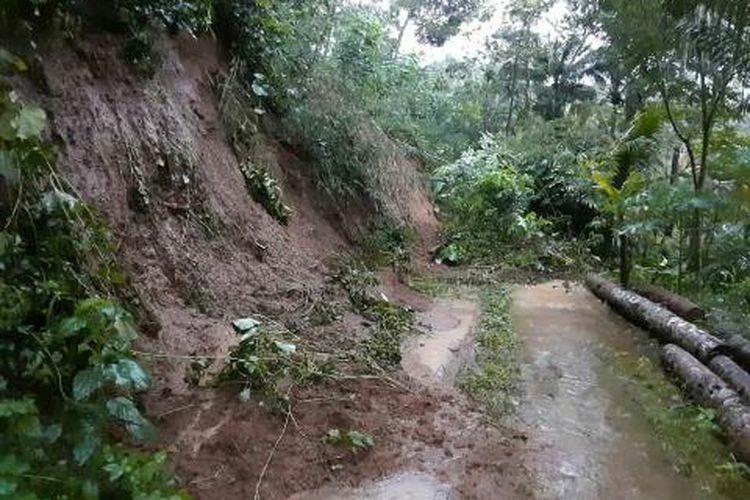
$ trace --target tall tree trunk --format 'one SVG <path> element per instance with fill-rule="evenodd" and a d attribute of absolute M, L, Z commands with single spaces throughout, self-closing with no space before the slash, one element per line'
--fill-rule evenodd
<path fill-rule="evenodd" d="M 673 150 L 670 173 L 670 184 L 675 185 L 679 177 L 679 173 L 681 150 L 681 146 L 674 146 Z"/>
<path fill-rule="evenodd" d="M 400 27 L 395 49 L 393 56 L 395 57 L 399 55 L 401 51 L 401 47 L 405 34 L 407 28 L 413 16 L 413 11 L 409 10 L 405 19 L 403 23 Z"/>
<path fill-rule="evenodd" d="M 619 266 L 620 282 L 623 287 L 628 287 L 630 282 L 630 270 L 631 270 L 629 254 L 630 250 L 628 237 L 624 234 L 619 234 L 619 254 L 620 262 Z"/>
<path fill-rule="evenodd" d="M 513 114 L 515 103 L 515 98 L 517 78 L 518 68 L 518 55 L 515 56 L 513 66 L 511 80 L 508 90 L 510 98 L 509 106 L 506 120 L 505 133 L 505 137 L 510 137 L 512 133 L 512 122 Z"/>

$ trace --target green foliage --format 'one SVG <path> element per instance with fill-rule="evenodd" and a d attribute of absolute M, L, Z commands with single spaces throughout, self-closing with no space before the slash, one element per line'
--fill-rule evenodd
<path fill-rule="evenodd" d="M 267 169 L 261 167 L 257 167 L 246 161 L 241 166 L 241 170 L 245 179 L 246 186 L 250 194 L 255 201 L 261 204 L 270 215 L 283 224 L 287 225 L 293 212 L 288 206 L 284 204 L 281 198 L 281 189 L 278 182 Z"/>
<path fill-rule="evenodd" d="M 405 10 L 407 17 L 406 22 L 413 21 L 417 27 L 417 35 L 420 41 L 434 45 L 441 46 L 451 37 L 457 34 L 462 24 L 466 22 L 475 15 L 483 4 L 482 0 L 397 0 L 393 3 L 395 8 Z"/>
<path fill-rule="evenodd" d="M 325 438 L 325 442 L 335 447 L 347 450 L 353 453 L 357 453 L 366 451 L 374 447 L 375 443 L 373 437 L 369 434 L 355 430 L 343 431 L 339 429 L 335 428 L 329 430 Z"/>
<path fill-rule="evenodd" d="M 374 327 L 371 336 L 362 343 L 362 352 L 370 362 L 377 364 L 380 368 L 391 369 L 397 368 L 401 360 L 401 341 L 404 335 L 411 331 L 414 323 L 414 316 L 413 312 L 392 303 L 377 289 L 378 281 L 374 273 L 362 264 L 354 262 L 344 267 L 338 278 L 339 282 L 347 293 L 354 307 L 365 317 L 374 322 Z"/>
<path fill-rule="evenodd" d="M 411 262 L 413 247 L 416 237 L 414 230 L 401 223 L 382 219 L 375 223 L 373 230 L 359 242 L 360 252 L 360 258 L 367 263 L 367 267 L 374 268 L 388 266 L 401 273 L 408 272 Z"/>
<path fill-rule="evenodd" d="M 248 325 L 235 321 L 234 326 L 240 337 L 239 343 L 230 351 L 227 361 L 217 379 L 217 383 L 232 382 L 243 384 L 240 399 L 247 401 L 253 398 L 265 399 L 271 402 L 285 406 L 288 402 L 288 395 L 284 392 L 290 388 L 282 386 L 286 383 L 302 384 L 320 381 L 331 374 L 331 368 L 328 364 L 315 362 L 298 344 L 297 339 L 293 338 L 289 332 L 270 323 L 262 323 L 252 320 Z M 204 371 L 207 363 L 203 363 L 198 368 Z"/>
<path fill-rule="evenodd" d="M 52 168 L 52 156 L 40 137 L 46 121 L 43 110 L 24 104 L 14 92 L 3 89 L 0 100 L 0 149 L 2 186 L 0 201 L 5 217 L 0 237 L 0 447 L 0 491 L 12 498 L 88 497 L 108 494 L 131 498 L 175 498 L 174 483 L 166 477 L 163 456 L 144 456 L 113 444 L 117 441 L 111 430 L 118 425 L 139 443 L 153 439 L 154 430 L 135 404 L 131 394 L 146 389 L 151 381 L 140 365 L 132 358 L 131 346 L 136 337 L 132 317 L 110 298 L 123 279 L 114 262 L 110 236 L 82 202 L 67 192 Z M 129 464 L 127 472 L 113 473 L 118 464 Z"/>

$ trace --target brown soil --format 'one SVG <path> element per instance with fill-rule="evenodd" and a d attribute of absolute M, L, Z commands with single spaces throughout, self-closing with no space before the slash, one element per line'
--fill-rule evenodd
<path fill-rule="evenodd" d="M 44 48 L 42 84 L 24 83 L 26 94 L 48 110 L 53 138 L 59 146 L 58 167 L 76 191 L 98 211 L 114 233 L 123 267 L 130 277 L 133 293 L 142 310 L 142 325 L 148 334 L 140 340 L 139 351 L 162 355 L 143 357 L 154 376 L 153 389 L 142 398 L 145 409 L 161 430 L 159 446 L 169 450 L 177 472 L 195 498 L 252 498 L 262 469 L 283 427 L 285 417 L 255 403 L 241 403 L 233 392 L 191 388 L 184 380 L 188 362 L 173 356 L 225 354 L 236 340 L 229 325 L 235 317 L 266 315 L 282 322 L 301 337 L 337 346 L 367 334 L 366 321 L 349 310 L 333 325 L 314 328 L 306 318 L 313 304 L 323 299 L 337 253 L 348 248 L 351 222 L 318 192 L 305 163 L 275 141 L 263 139 L 294 215 L 289 226 L 281 226 L 247 195 L 237 159 L 223 130 L 215 84 L 227 70 L 213 41 L 159 38 L 155 49 L 162 61 L 153 79 L 138 77 L 121 59 L 122 39 L 100 34 Z M 515 457 L 518 443 L 505 437 L 509 432 L 489 426 L 470 404 L 449 389 L 405 389 L 378 379 L 334 381 L 294 391 L 293 415 L 268 468 L 260 490 L 262 498 L 281 498 L 328 484 L 353 486 L 398 470 L 431 470 L 454 485 L 462 498 L 505 498 L 525 495 L 526 473 Z M 414 164 L 395 154 L 388 168 L 409 173 L 392 186 L 387 172 L 378 180 L 392 199 L 388 212 L 418 229 L 422 251 L 433 244 L 438 226 Z M 359 456 L 343 455 L 320 440 L 331 427 L 364 429 L 376 438 L 374 449 Z M 430 302 L 407 288 L 392 274 L 385 273 L 385 291 L 394 300 L 422 311 Z M 333 472 L 333 464 L 344 464 L 343 471 Z M 394 375 L 408 385 L 404 374 Z"/>

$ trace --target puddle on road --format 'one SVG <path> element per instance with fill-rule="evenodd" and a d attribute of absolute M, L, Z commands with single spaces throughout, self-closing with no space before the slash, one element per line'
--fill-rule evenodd
<path fill-rule="evenodd" d="M 419 473 L 405 473 L 384 479 L 358 489 L 322 489 L 313 493 L 309 492 L 294 495 L 288 500 L 452 500 L 454 497 L 450 486 L 440 482 L 430 475 Z"/>
<path fill-rule="evenodd" d="M 723 498 L 701 490 L 699 482 L 679 474 L 671 464 L 649 424 L 627 394 L 624 385 L 606 365 L 604 352 L 646 353 L 651 348 L 644 333 L 619 317 L 581 286 L 554 282 L 537 286 L 518 288 L 514 294 L 513 315 L 515 327 L 524 345 L 521 373 L 522 398 L 516 418 L 529 430 L 534 444 L 532 465 L 541 487 L 537 493 L 539 498 L 612 499 L 690 499 Z"/>
<path fill-rule="evenodd" d="M 426 384 L 438 383 L 451 386 L 459 372 L 471 359 L 473 352 L 472 334 L 480 313 L 477 301 L 466 299 L 440 299 L 435 301 L 428 310 L 418 315 L 418 321 L 430 329 L 427 333 L 410 338 L 402 347 L 402 366 L 407 373 L 420 382 Z"/>

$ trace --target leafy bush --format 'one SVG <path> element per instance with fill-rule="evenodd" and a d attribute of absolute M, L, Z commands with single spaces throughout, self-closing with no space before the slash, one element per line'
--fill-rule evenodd
<path fill-rule="evenodd" d="M 361 258 L 371 267 L 391 266 L 396 272 L 407 272 L 409 267 L 414 243 L 416 239 L 416 234 L 414 230 L 402 223 L 380 219 L 375 223 L 374 229 L 358 243 L 361 249 Z"/>
<path fill-rule="evenodd" d="M 517 157 L 509 153 L 500 142 L 489 136 L 485 136 L 479 148 L 468 150 L 457 162 L 438 169 L 434 175 L 437 201 L 444 209 L 449 219 L 448 229 L 452 247 L 475 255 L 498 253 L 509 241 L 526 239 L 538 234 L 541 228 L 540 219 L 526 214 L 532 195 L 532 179 L 516 169 Z"/>
<path fill-rule="evenodd" d="M 131 316 L 110 297 L 124 280 L 114 263 L 113 250 L 109 235 L 84 204 L 66 191 L 62 180 L 54 173 L 50 151 L 40 138 L 46 120 L 43 110 L 23 104 L 15 93 L 4 89 L 0 96 L 0 206 L 6 216 L 0 236 L 0 432 L 0 494 L 15 498 L 82 498 L 111 495 L 130 498 L 176 498 L 174 483 L 165 472 L 163 455 L 144 456 L 119 446 L 111 430 L 119 426 L 138 442 L 152 440 L 155 431 L 139 410 L 131 394 L 149 387 L 149 376 L 132 357 L 131 345 L 137 336 Z"/>

